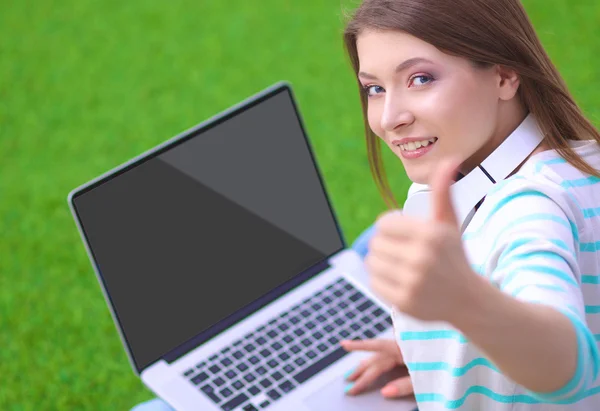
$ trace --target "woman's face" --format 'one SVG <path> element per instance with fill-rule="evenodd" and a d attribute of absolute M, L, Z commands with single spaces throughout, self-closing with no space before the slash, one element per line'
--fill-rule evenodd
<path fill-rule="evenodd" d="M 365 90 L 368 102 L 368 121 L 373 132 L 382 139 L 401 160 L 410 179 L 414 182 L 427 184 L 433 171 L 441 159 L 451 156 L 459 158 L 462 163 L 461 170 L 465 174 L 482 161 L 512 130 L 500 130 L 499 123 L 502 88 L 501 79 L 496 66 L 484 69 L 474 67 L 468 60 L 443 53 L 432 45 L 405 33 L 397 31 L 365 31 L 356 39 L 360 66 L 359 79 Z"/>

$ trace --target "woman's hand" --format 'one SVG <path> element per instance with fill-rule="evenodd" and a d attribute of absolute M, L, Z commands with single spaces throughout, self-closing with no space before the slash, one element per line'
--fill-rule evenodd
<path fill-rule="evenodd" d="M 376 231 L 369 244 L 369 252 L 364 260 L 369 273 L 373 290 L 383 299 L 399 310 L 420 320 L 453 322 L 462 315 L 465 303 L 480 284 L 480 278 L 471 268 L 463 249 L 460 228 L 456 218 L 450 195 L 450 187 L 456 174 L 457 162 L 446 162 L 440 166 L 432 181 L 432 215 L 427 219 L 406 216 L 396 212 L 385 213 L 376 223 Z"/>
<path fill-rule="evenodd" d="M 348 385 L 347 394 L 356 395 L 364 391 L 378 378 L 383 374 L 399 366 L 404 366 L 403 357 L 397 344 L 394 340 L 372 339 L 359 341 L 351 340 L 346 340 L 341 342 L 343 348 L 348 351 L 369 351 L 375 354 L 371 357 L 362 361 L 359 365 L 346 376 L 347 380 L 354 383 Z M 414 392 L 409 375 L 392 381 L 385 385 L 381 390 L 381 394 L 388 398 L 392 398 L 410 395 Z"/>

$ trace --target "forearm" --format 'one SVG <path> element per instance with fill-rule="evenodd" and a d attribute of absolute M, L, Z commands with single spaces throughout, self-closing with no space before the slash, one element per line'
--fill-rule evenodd
<path fill-rule="evenodd" d="M 456 327 L 492 361 L 507 377 L 531 391 L 539 393 L 550 393 L 563 388 L 574 376 L 577 366 L 578 345 L 576 331 L 570 319 L 551 307 L 520 301 L 500 291 L 482 277 L 476 277 L 480 283 L 473 287 L 453 325 Z"/>

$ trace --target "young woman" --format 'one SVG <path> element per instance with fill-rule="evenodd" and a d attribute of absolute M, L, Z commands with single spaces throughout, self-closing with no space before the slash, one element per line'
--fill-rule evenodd
<path fill-rule="evenodd" d="M 348 350 L 374 350 L 377 354 L 349 374 L 348 394 L 358 394 L 383 371 L 400 364 L 407 365 L 411 377 L 387 385 L 381 393 L 392 396 L 414 392 L 421 410 L 455 409 L 476 410 L 600 410 L 599 346 L 600 329 L 600 134 L 581 113 L 540 43 L 519 0 L 364 0 L 346 27 L 345 41 L 361 90 L 371 168 L 382 195 L 391 208 L 397 208 L 381 163 L 380 142 L 397 154 L 412 182 L 431 186 L 431 216 L 422 219 L 393 212 L 384 214 L 361 240 L 374 291 L 395 308 L 395 332 L 399 350 L 389 341 L 342 342 Z M 456 218 L 449 191 L 454 178 L 471 173 L 513 133 L 539 133 L 540 144 L 506 179 L 497 182 L 476 207 L 464 233 Z"/>
<path fill-rule="evenodd" d="M 390 383 L 381 390 L 387 398 L 414 393 L 421 410 L 600 410 L 599 346 L 600 331 L 600 134 L 580 111 L 540 43 L 519 0 L 364 0 L 346 26 L 345 41 L 360 87 L 369 157 L 375 181 L 391 209 L 399 208 L 388 185 L 381 160 L 381 142 L 397 155 L 413 183 L 431 186 L 431 215 L 425 219 L 394 212 L 386 213 L 354 243 L 354 249 L 364 256 L 374 292 L 394 307 L 395 340 L 343 341 L 345 349 L 374 351 L 374 355 L 349 372 L 347 394 L 358 395 L 382 373 L 396 366 L 407 366 L 411 376 Z M 467 175 L 493 153 L 509 136 L 522 131 L 525 123 L 535 123 L 541 143 L 507 178 L 497 184 L 474 209 L 465 231 L 457 220 L 449 191 L 455 177 Z M 138 411 L 169 409 L 159 400 L 134 408 Z"/>

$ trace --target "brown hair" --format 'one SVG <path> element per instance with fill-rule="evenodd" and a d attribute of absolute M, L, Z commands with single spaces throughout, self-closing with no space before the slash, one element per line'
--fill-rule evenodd
<path fill-rule="evenodd" d="M 568 145 L 568 140 L 593 139 L 600 143 L 600 134 L 577 106 L 566 85 L 541 44 L 525 11 L 519 0 L 364 0 L 347 24 L 344 34 L 345 46 L 354 70 L 358 75 L 359 65 L 356 43 L 357 36 L 365 29 L 402 31 L 433 45 L 445 53 L 465 58 L 479 66 L 490 66 L 496 64 L 515 70 L 520 77 L 519 96 L 527 109 L 536 117 L 549 147 L 555 150 L 571 164 L 583 172 L 600 177 L 600 173 L 578 156 Z M 398 207 L 388 182 L 382 160 L 380 142 L 368 125 L 366 94 L 361 92 L 368 155 L 372 175 L 384 200 L 389 207 Z"/>

